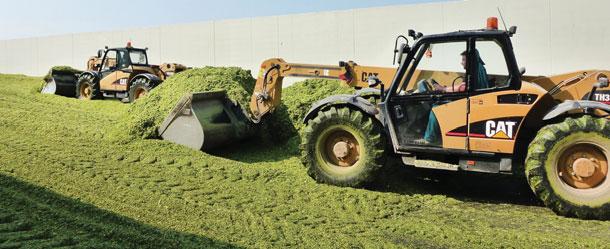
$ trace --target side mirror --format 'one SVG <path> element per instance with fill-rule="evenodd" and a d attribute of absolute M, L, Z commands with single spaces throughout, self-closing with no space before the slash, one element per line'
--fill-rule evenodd
<path fill-rule="evenodd" d="M 525 67 L 521 67 L 520 69 L 519 67 L 519 72 L 522 77 L 526 72 L 526 68 Z"/>
<path fill-rule="evenodd" d="M 606 77 L 603 76 L 598 78 L 598 82 L 594 85 L 596 88 L 605 88 L 609 86 L 609 79 Z"/>
<path fill-rule="evenodd" d="M 413 38 L 416 39 L 416 32 L 414 30 L 410 29 L 409 31 L 408 29 L 408 36 Z"/>
<path fill-rule="evenodd" d="M 511 26 L 509 29 L 509 34 L 513 35 L 516 34 L 517 30 L 517 26 Z"/>
<path fill-rule="evenodd" d="M 99 51 L 98 49 L 97 56 L 98 58 L 102 58 L 103 56 L 104 50 L 100 49 Z"/>
<path fill-rule="evenodd" d="M 416 40 L 420 38 L 423 37 L 423 33 L 419 32 L 417 32 L 414 30 L 409 30 L 408 32 L 408 36 L 414 38 L 412 39 Z"/>
<path fill-rule="evenodd" d="M 397 61 L 395 61 L 396 64 L 396 62 L 400 65 L 402 63 L 405 52 L 408 52 L 408 49 L 407 44 L 401 44 L 400 49 L 399 47 L 398 51 L 394 51 L 399 53 L 398 54 Z"/>

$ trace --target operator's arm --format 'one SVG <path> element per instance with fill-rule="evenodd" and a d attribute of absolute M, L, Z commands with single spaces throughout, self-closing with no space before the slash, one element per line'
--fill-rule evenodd
<path fill-rule="evenodd" d="M 458 85 L 450 86 L 448 86 L 446 87 L 439 84 L 434 84 L 435 90 L 447 93 L 460 92 L 464 92 L 466 89 L 466 84 L 463 82 Z"/>

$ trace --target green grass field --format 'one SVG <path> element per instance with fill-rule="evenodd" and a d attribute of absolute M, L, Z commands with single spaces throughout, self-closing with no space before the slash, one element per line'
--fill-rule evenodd
<path fill-rule="evenodd" d="M 230 247 L 281 248 L 291 247 L 324 248 L 378 248 L 382 247 L 433 248 L 610 248 L 610 221 L 588 221 L 559 217 L 538 202 L 522 179 L 484 175 L 454 174 L 411 170 L 403 166 L 389 165 L 380 179 L 366 189 L 342 188 L 318 184 L 308 177 L 298 158 L 295 142 L 271 147 L 258 145 L 255 141 L 241 143 L 225 150 L 207 154 L 158 140 L 138 140 L 118 145 L 105 137 L 105 131 L 116 125 L 129 106 L 116 101 L 84 101 L 35 93 L 42 79 L 13 75 L 0 75 L 0 248 L 90 247 L 95 248 L 172 248 Z"/>

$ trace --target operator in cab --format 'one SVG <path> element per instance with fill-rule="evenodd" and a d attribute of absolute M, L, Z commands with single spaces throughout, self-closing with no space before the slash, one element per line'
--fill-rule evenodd
<path fill-rule="evenodd" d="M 434 112 L 430 111 L 428 122 L 423 138 L 415 140 L 414 143 L 420 145 L 439 145 L 441 141 L 440 137 L 441 133 L 439 124 Z M 425 80 L 418 82 L 416 93 L 432 92 L 447 93 L 465 92 L 467 89 L 467 83 L 463 81 L 460 84 L 448 86 L 444 86 L 440 84 L 433 79 L 430 80 L 432 84 L 430 84 Z M 478 63 L 476 71 L 477 82 L 473 90 L 484 89 L 489 88 L 489 82 L 485 66 L 485 64 L 481 58 L 478 50 L 475 50 L 475 55 Z M 464 70 L 467 71 L 468 53 L 469 52 L 465 51 L 461 53 L 461 64 Z M 443 104 L 444 103 L 437 103 L 432 106 L 433 107 Z M 430 85 L 435 89 L 430 89 Z"/>

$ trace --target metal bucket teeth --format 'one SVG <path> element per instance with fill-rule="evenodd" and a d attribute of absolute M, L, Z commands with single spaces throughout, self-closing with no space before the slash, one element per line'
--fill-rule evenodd
<path fill-rule="evenodd" d="M 225 91 L 194 93 L 183 96 L 161 125 L 158 131 L 163 139 L 198 150 L 208 150 L 239 141 L 251 135 L 252 131 L 251 123 L 241 108 L 230 100 Z"/>

